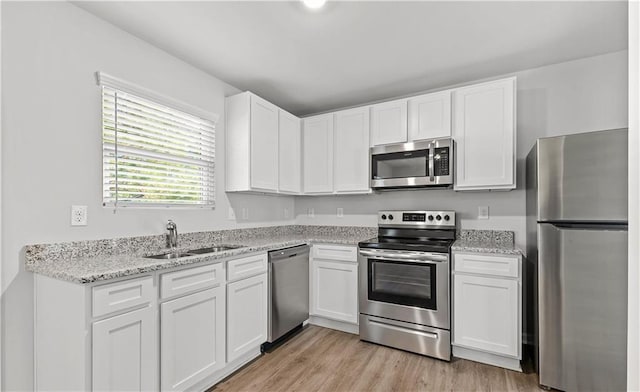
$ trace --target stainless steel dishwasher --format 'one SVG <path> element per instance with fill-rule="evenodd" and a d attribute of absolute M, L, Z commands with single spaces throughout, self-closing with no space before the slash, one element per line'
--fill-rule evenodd
<path fill-rule="evenodd" d="M 269 261 L 268 268 L 269 278 L 268 341 L 262 347 L 263 352 L 268 350 L 299 330 L 309 317 L 309 245 L 301 245 L 293 247 L 269 252 Z"/>

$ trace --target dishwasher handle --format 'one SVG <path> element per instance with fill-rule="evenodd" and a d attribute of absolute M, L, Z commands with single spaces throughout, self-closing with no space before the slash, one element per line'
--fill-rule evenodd
<path fill-rule="evenodd" d="M 273 262 L 294 257 L 308 256 L 310 252 L 310 247 L 307 245 L 301 245 L 281 250 L 273 251 L 269 252 L 269 261 Z"/>

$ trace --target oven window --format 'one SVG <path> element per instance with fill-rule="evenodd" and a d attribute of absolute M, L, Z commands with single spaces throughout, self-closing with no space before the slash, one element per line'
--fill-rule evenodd
<path fill-rule="evenodd" d="M 385 261 L 368 259 L 368 295 L 370 300 L 417 307 L 436 310 L 436 264 L 421 264 L 392 261 Z"/>
<path fill-rule="evenodd" d="M 406 177 L 424 177 L 428 176 L 428 150 L 416 150 L 418 151 L 401 152 L 397 153 L 379 154 L 372 156 L 372 179 L 408 178 Z"/>

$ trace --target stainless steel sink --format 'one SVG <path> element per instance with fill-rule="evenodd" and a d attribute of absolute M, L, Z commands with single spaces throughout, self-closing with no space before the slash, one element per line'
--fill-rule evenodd
<path fill-rule="evenodd" d="M 166 253 L 154 255 L 145 256 L 145 258 L 158 259 L 174 259 L 183 257 L 192 256 L 193 254 L 185 252 L 172 252 L 170 253 Z"/>
<path fill-rule="evenodd" d="M 221 245 L 219 246 L 218 246 L 189 250 L 188 253 L 193 254 L 202 254 L 219 252 L 244 247 L 241 245 Z"/>
<path fill-rule="evenodd" d="M 202 248 L 195 249 L 184 252 L 171 252 L 154 255 L 144 256 L 145 258 L 158 259 L 165 259 L 165 260 L 191 256 L 196 255 L 211 253 L 219 252 L 243 247 L 243 245 L 220 245 L 217 246 Z"/>

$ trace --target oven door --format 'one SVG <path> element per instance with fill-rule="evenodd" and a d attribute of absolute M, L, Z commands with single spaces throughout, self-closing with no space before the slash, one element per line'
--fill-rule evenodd
<path fill-rule="evenodd" d="M 449 254 L 370 249 L 360 249 L 359 256 L 359 297 L 360 313 L 423 325 L 446 329 L 450 329 L 449 310 Z"/>

